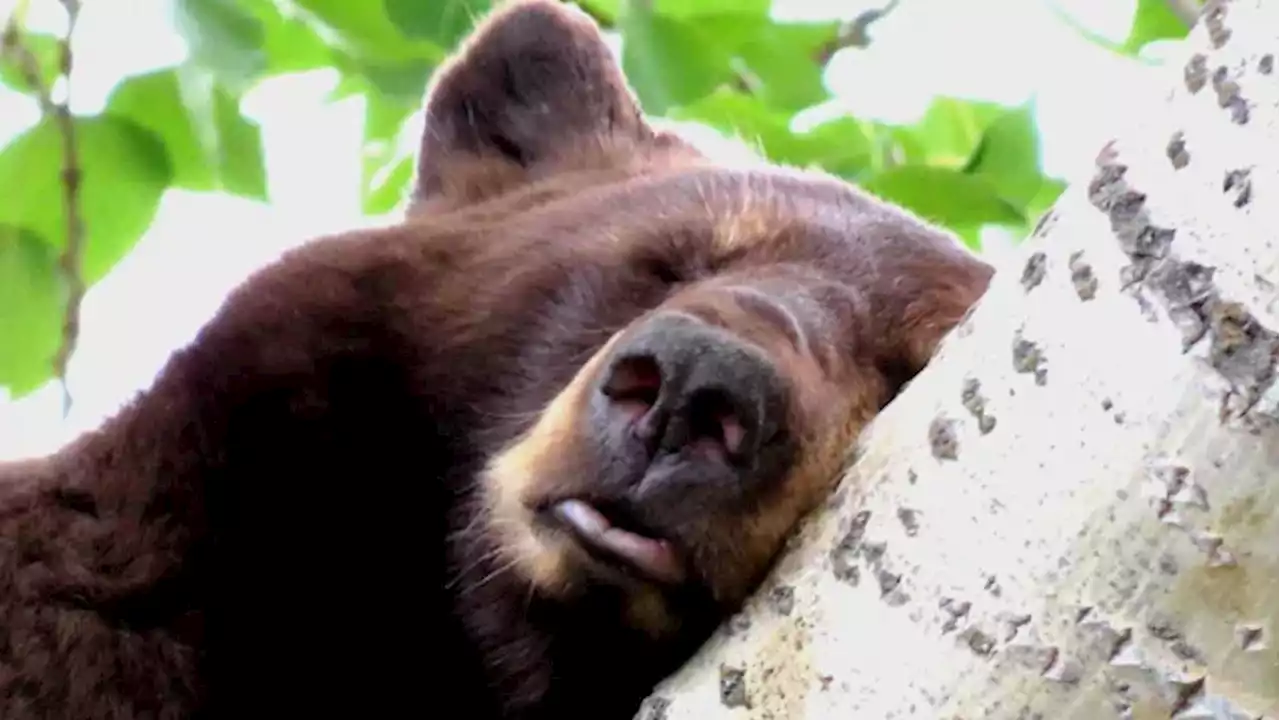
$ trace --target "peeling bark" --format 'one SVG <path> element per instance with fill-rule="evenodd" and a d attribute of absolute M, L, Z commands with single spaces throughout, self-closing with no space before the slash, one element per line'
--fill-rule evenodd
<path fill-rule="evenodd" d="M 1099 153 L 1093 176 L 1074 183 L 1022 250 L 1026 264 L 998 274 L 988 294 L 944 345 L 937 358 L 863 435 L 855 462 L 826 507 L 806 523 L 757 595 L 686 667 L 658 687 L 637 716 L 649 720 L 736 718 L 1252 719 L 1277 717 L 1277 506 L 1280 500 L 1277 429 L 1277 85 L 1273 73 L 1278 24 L 1275 0 L 1212 1 L 1188 42 L 1187 60 L 1156 121 L 1121 135 Z"/>

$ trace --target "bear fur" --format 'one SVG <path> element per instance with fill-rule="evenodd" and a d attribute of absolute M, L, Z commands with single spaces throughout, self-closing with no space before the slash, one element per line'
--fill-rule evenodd
<path fill-rule="evenodd" d="M 150 719 L 292 717 L 630 718 L 652 685 L 679 666 L 756 587 L 790 532 L 834 485 L 845 450 L 871 417 L 929 360 L 941 340 L 985 290 L 992 271 L 951 236 L 832 177 L 775 166 L 727 169 L 647 123 L 592 21 L 553 0 L 513 0 L 486 18 L 432 83 L 413 197 L 402 223 L 317 239 L 247 278 L 189 345 L 174 353 L 153 384 L 105 424 L 45 458 L 0 465 L 0 718 Z M 659 479 L 615 428 L 630 428 L 659 401 L 632 394 L 611 405 L 597 391 L 622 352 L 644 341 L 656 356 L 741 368 L 772 397 L 745 427 L 721 413 L 711 441 L 677 441 Z M 606 499 L 637 524 L 618 528 L 652 557 L 680 558 L 679 574 L 665 583 L 599 560 L 540 512 L 564 498 Z M 707 375 L 701 382 L 747 397 L 756 390 Z M 654 486 L 627 507 L 618 487 Z M 643 369 L 632 370 L 630 391 L 644 391 Z M 722 355 L 701 355 L 681 343 L 696 341 Z M 746 436 L 760 452 L 734 456 Z"/>

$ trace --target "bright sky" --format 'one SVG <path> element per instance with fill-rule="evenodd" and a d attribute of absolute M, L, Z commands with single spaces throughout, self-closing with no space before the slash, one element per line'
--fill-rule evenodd
<path fill-rule="evenodd" d="M 151 382 L 171 351 L 190 340 L 238 280 L 282 251 L 315 235 L 371 222 L 361 216 L 358 192 L 362 103 L 358 98 L 331 104 L 324 99 L 337 78 L 323 71 L 273 80 L 256 88 L 245 100 L 245 111 L 262 125 L 272 202 L 268 205 L 217 195 L 172 191 L 165 196 L 155 223 L 133 251 L 85 300 L 79 350 L 71 362 L 69 386 L 75 402 L 68 418 L 62 418 L 60 389 L 53 384 L 19 401 L 6 401 L 0 389 L 0 459 L 50 452 L 82 430 L 94 427 Z M 837 56 L 827 80 L 843 105 L 859 115 L 905 120 L 918 116 L 935 93 L 1015 103 L 1035 95 L 1043 134 L 1045 168 L 1052 174 L 1072 178 L 1091 159 L 1119 116 L 1131 119 L 1136 96 L 1162 90 L 1150 70 L 1123 63 L 1087 43 L 1051 15 L 1040 0 L 903 0 L 898 11 L 873 28 L 874 45 L 866 52 Z M 167 0 L 96 0 L 85 4 L 79 36 L 73 107 L 82 113 L 98 110 L 118 78 L 180 61 L 187 50 L 168 21 Z M 1096 33 L 1117 40 L 1126 36 L 1135 0 L 1060 0 L 1060 4 Z M 38 112 L 29 100 L 0 88 L 0 145 L 35 121 Z M 775 0 L 775 15 L 812 18 L 832 15 L 835 0 Z M 58 14 L 45 12 L 53 0 L 35 0 L 36 16 L 56 30 Z M 844 13 L 853 13 L 868 2 L 839 2 Z M 0 0 L 0 17 L 6 17 L 14 0 Z"/>

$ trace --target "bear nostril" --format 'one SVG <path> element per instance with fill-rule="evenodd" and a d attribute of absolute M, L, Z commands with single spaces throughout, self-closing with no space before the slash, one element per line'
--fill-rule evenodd
<path fill-rule="evenodd" d="M 724 459 L 738 454 L 743 446 L 747 430 L 740 415 L 734 407 L 729 395 L 718 389 L 697 390 L 690 399 L 687 410 L 689 423 L 690 444 L 702 451 Z"/>
<path fill-rule="evenodd" d="M 624 356 L 615 362 L 601 388 L 601 393 L 633 420 L 643 418 L 657 402 L 662 384 L 662 375 L 656 359 L 649 354 Z"/>

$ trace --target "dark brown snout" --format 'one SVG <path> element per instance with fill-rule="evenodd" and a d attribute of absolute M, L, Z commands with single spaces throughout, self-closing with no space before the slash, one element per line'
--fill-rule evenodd
<path fill-rule="evenodd" d="M 600 391 L 607 412 L 622 416 L 628 433 L 638 441 L 652 459 L 664 455 L 719 460 L 745 469 L 752 466 L 759 451 L 781 428 L 786 407 L 784 382 L 764 352 L 723 329 L 684 314 L 666 313 L 651 319 L 617 350 L 601 380 Z"/>
<path fill-rule="evenodd" d="M 560 458 L 567 478 L 589 478 L 591 483 L 543 498 L 538 507 L 548 523 L 568 530 L 591 555 L 614 567 L 619 563 L 650 579 L 676 585 L 687 579 L 688 562 L 700 552 L 717 520 L 747 513 L 761 492 L 784 481 L 797 450 L 791 433 L 787 385 L 775 362 L 764 349 L 728 330 L 681 311 L 665 311 L 644 321 L 631 330 L 609 354 L 591 392 L 586 451 Z M 695 576 L 706 576 L 705 569 L 695 568 Z"/>

